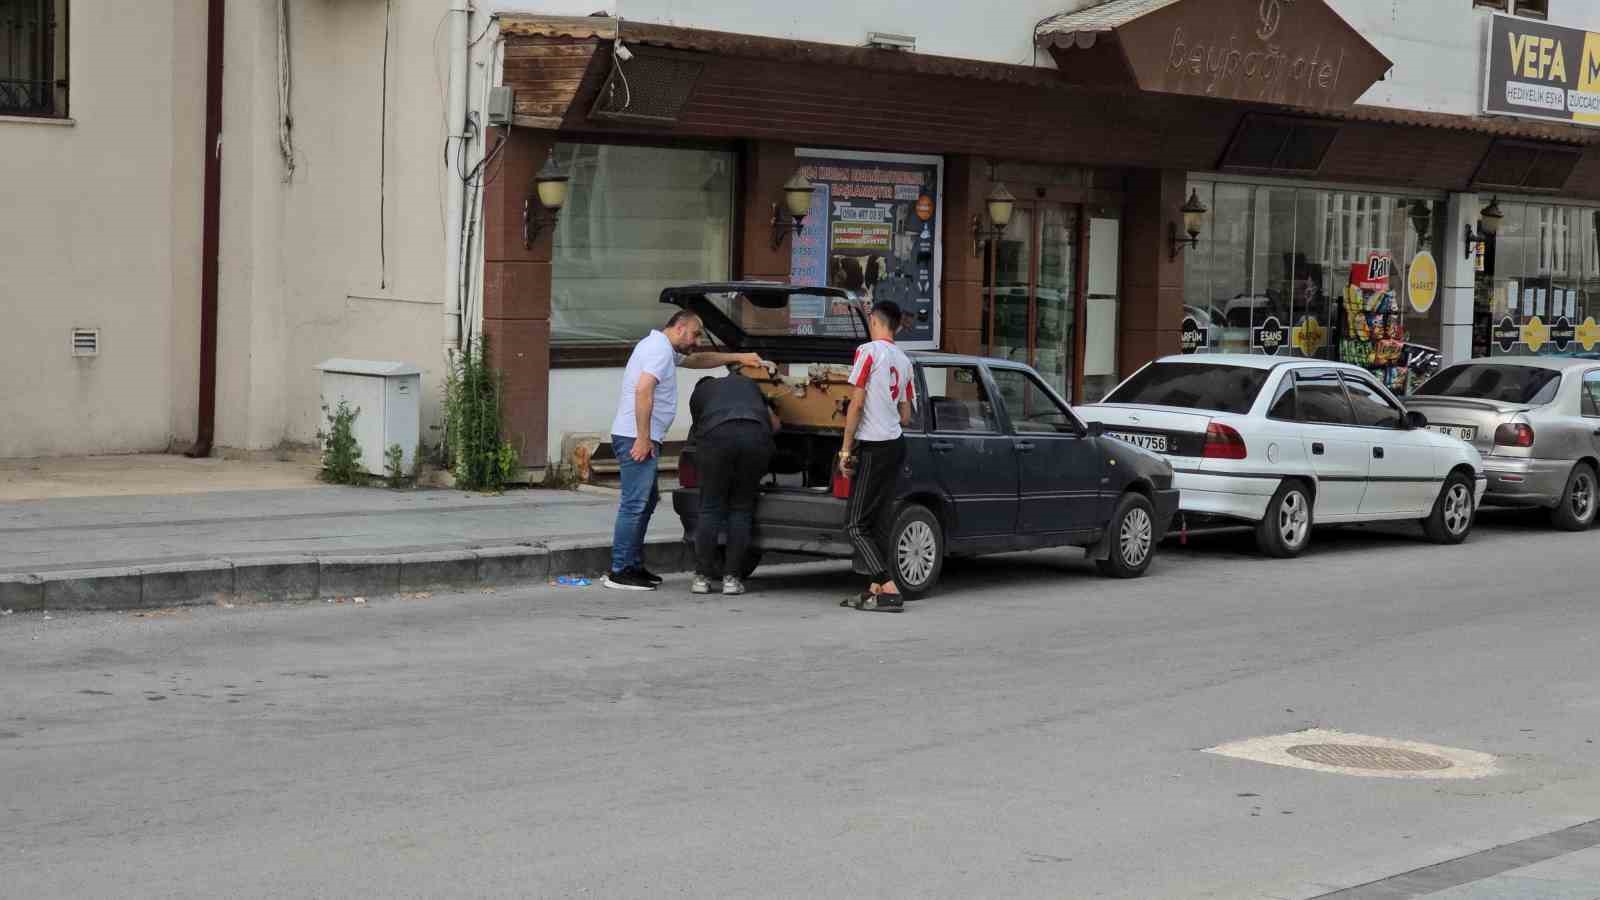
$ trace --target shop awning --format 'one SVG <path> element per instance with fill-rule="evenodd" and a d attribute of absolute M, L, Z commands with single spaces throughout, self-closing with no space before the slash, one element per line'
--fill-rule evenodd
<path fill-rule="evenodd" d="M 1347 109 L 1392 67 L 1392 62 L 1322 0 L 1114 0 L 1046 20 L 1036 29 L 1035 44 L 1048 50 L 1068 82 L 1330 111 Z"/>

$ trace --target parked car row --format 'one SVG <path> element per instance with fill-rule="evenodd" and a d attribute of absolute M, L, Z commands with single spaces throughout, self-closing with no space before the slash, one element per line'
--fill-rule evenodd
<path fill-rule="evenodd" d="M 889 535 L 900 586 L 911 597 L 933 589 L 947 558 L 1059 546 L 1083 547 L 1105 575 L 1131 578 L 1145 573 L 1174 520 L 1189 528 L 1215 522 L 1251 525 L 1262 552 L 1284 558 L 1304 552 L 1316 525 L 1415 520 L 1435 543 L 1456 544 L 1468 538 L 1480 503 L 1545 506 L 1561 528 L 1588 528 L 1600 505 L 1600 361 L 1513 358 L 1446 367 L 1404 403 L 1361 367 L 1315 359 L 1219 354 L 1171 356 L 1146 364 L 1099 403 L 1075 410 L 1031 368 L 1016 362 L 942 353 L 912 353 L 918 401 Z M 848 489 L 832 472 L 849 385 L 839 372 L 865 337 L 865 321 L 833 321 L 827 333 L 792 328 L 782 311 L 819 309 L 850 298 L 838 289 L 746 282 L 668 288 L 661 301 L 698 313 L 713 339 L 732 350 L 757 352 L 779 366 L 776 374 L 755 373 L 784 422 L 756 508 L 751 569 L 763 549 L 846 559 L 852 551 L 843 533 Z M 687 532 L 693 534 L 699 515 L 698 473 L 692 441 L 680 456 L 680 483 L 671 500 Z"/>

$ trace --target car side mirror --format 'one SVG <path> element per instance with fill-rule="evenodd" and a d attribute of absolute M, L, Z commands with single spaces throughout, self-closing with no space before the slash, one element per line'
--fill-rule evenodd
<path fill-rule="evenodd" d="M 1085 435 L 1088 437 L 1100 437 L 1104 435 L 1105 431 L 1104 423 L 1097 421 L 1090 421 L 1085 423 Z"/>
<path fill-rule="evenodd" d="M 1404 418 L 1404 425 L 1407 430 L 1419 430 L 1427 427 L 1428 421 L 1425 415 L 1416 411 L 1406 411 Z"/>

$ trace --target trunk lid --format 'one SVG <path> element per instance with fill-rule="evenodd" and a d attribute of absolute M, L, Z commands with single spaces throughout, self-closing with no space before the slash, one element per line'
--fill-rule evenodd
<path fill-rule="evenodd" d="M 795 285 L 773 282 L 720 282 L 673 287 L 663 290 L 660 301 L 697 314 L 705 325 L 706 332 L 731 351 L 759 353 L 762 357 L 777 362 L 844 362 L 852 359 L 857 346 L 868 340 L 865 309 L 849 292 L 838 288 Z"/>
<path fill-rule="evenodd" d="M 1500 424 L 1512 421 L 1517 415 L 1532 408 L 1527 404 L 1475 398 L 1424 395 L 1407 398 L 1405 405 L 1407 410 L 1421 413 L 1428 419 L 1428 429 L 1463 440 L 1486 456 L 1494 450 L 1494 432 Z"/>
<path fill-rule="evenodd" d="M 1209 412 L 1172 407 L 1114 404 L 1096 404 L 1078 408 L 1079 415 L 1088 420 L 1101 422 L 1105 427 L 1107 436 L 1123 440 L 1145 449 L 1165 456 L 1198 457 L 1202 455 L 1208 426 L 1215 416 Z"/>

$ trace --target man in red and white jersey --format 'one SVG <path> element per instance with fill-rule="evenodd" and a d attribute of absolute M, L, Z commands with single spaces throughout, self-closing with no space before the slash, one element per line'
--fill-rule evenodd
<path fill-rule="evenodd" d="M 841 471 L 853 478 L 846 523 L 847 534 L 856 552 L 856 571 L 872 578 L 868 590 L 840 604 L 867 611 L 902 612 L 903 600 L 894 579 L 893 554 L 888 544 L 889 516 L 892 511 L 896 485 L 906 453 L 902 429 L 910 420 L 915 395 L 912 362 L 893 340 L 903 318 L 899 305 L 885 300 L 873 306 L 868 322 L 871 341 L 858 347 L 850 378 L 853 389 L 848 409 L 839 463 Z"/>

